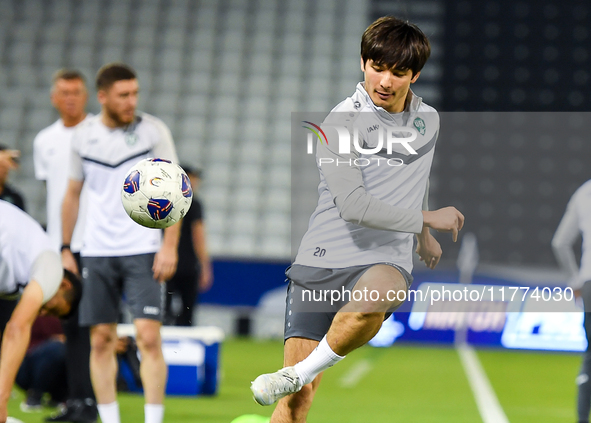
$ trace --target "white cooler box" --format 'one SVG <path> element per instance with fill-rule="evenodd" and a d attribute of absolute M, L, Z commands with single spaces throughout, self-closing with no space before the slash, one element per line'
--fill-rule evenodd
<path fill-rule="evenodd" d="M 225 335 L 219 327 L 185 327 L 163 326 L 161 330 L 163 355 L 168 367 L 168 379 L 166 391 L 167 395 L 213 395 L 217 393 L 220 368 L 220 347 Z M 117 330 L 118 336 L 135 336 L 135 327 L 131 324 L 119 324 Z M 141 391 L 132 380 L 128 383 L 132 391 Z"/>

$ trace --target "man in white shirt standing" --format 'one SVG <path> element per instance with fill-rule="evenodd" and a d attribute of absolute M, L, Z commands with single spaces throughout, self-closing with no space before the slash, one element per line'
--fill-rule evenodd
<path fill-rule="evenodd" d="M 60 69 L 52 77 L 51 102 L 60 115 L 59 119 L 39 132 L 34 141 L 34 165 L 36 179 L 46 181 L 47 195 L 47 232 L 58 250 L 62 244 L 61 217 L 61 207 L 68 182 L 71 145 L 72 137 L 78 124 L 93 115 L 85 112 L 88 96 L 84 75 L 77 70 Z M 82 243 L 81 234 L 83 222 L 81 218 L 77 225 L 72 241 L 71 250 L 77 253 L 81 250 Z"/>
<path fill-rule="evenodd" d="M 62 244 L 61 208 L 68 181 L 71 143 L 76 126 L 87 118 L 86 107 L 88 96 L 84 75 L 77 70 L 59 69 L 52 78 L 51 103 L 59 113 L 60 117 L 56 122 L 39 132 L 34 141 L 34 165 L 36 178 L 46 182 L 47 194 L 47 232 L 57 252 Z M 88 327 L 80 327 L 78 323 L 78 310 L 63 324 L 66 337 L 68 386 L 69 394 L 66 408 L 57 415 L 47 419 L 47 421 L 70 421 L 82 423 L 91 423 L 96 421 L 97 413 L 89 372 L 90 340 Z M 79 253 L 82 246 L 82 235 L 85 211 L 82 210 L 69 247 L 79 261 Z M 86 204 L 82 200 L 81 205 L 83 210 Z"/>
<path fill-rule="evenodd" d="M 88 209 L 81 253 L 83 283 L 85 289 L 80 308 L 80 324 L 90 326 L 91 338 L 90 372 L 101 420 L 110 423 L 121 423 L 116 394 L 117 365 L 115 352 L 117 341 L 116 325 L 119 315 L 119 304 L 123 291 L 132 312 L 137 333 L 137 343 L 142 357 L 140 370 L 145 398 L 145 423 L 162 423 L 164 411 L 163 403 L 167 376 L 167 367 L 162 353 L 160 331 L 163 307 L 163 283 L 175 274 L 178 259 L 177 250 L 180 234 L 180 224 L 173 225 L 163 231 L 146 228 L 133 222 L 125 212 L 120 197 L 121 187 L 128 170 L 142 159 L 156 157 L 178 162 L 173 140 L 169 130 L 161 120 L 145 113 L 136 113 L 139 85 L 135 72 L 125 64 L 107 64 L 98 71 L 96 79 L 97 95 L 101 108 L 101 114 L 88 119 L 77 128 L 72 144 L 70 177 L 62 208 L 62 258 L 65 268 L 79 271 L 69 246 L 78 215 L 80 196 L 83 184 L 86 188 Z"/>
<path fill-rule="evenodd" d="M 580 373 L 576 380 L 578 387 L 577 410 L 579 423 L 588 423 L 591 405 L 591 268 L 591 180 L 586 182 L 575 191 L 568 204 L 565 213 L 553 238 L 552 245 L 555 256 L 561 268 L 567 273 L 570 285 L 574 291 L 576 296 L 582 298 L 584 309 L 584 324 L 586 337 L 589 345 L 583 357 Z M 573 247 L 580 234 L 583 241 L 580 268 L 577 264 Z"/>

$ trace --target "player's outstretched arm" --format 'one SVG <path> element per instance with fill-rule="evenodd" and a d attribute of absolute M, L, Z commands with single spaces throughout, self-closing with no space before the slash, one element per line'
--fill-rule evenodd
<path fill-rule="evenodd" d="M 38 314 L 43 302 L 43 292 L 41 287 L 36 281 L 31 281 L 24 290 L 20 300 L 15 309 L 8 323 L 4 332 L 0 355 L 0 422 L 4 422 L 7 417 L 7 406 L 16 375 L 24 358 L 30 339 L 30 334 L 33 323 Z"/>
<path fill-rule="evenodd" d="M 464 223 L 464 216 L 454 207 L 451 206 L 432 211 L 422 211 L 423 215 L 423 227 L 432 228 L 440 232 L 451 232 L 454 243 L 457 241 L 458 233 L 462 228 Z"/>

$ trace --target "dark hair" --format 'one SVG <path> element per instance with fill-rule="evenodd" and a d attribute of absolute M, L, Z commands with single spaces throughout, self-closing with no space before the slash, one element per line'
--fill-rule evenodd
<path fill-rule="evenodd" d="M 79 71 L 74 69 L 62 68 L 55 72 L 52 77 L 52 84 L 55 84 L 59 80 L 74 80 L 79 79 L 86 85 L 86 79 L 83 74 Z"/>
<path fill-rule="evenodd" d="M 70 304 L 70 310 L 68 314 L 64 316 L 61 316 L 61 319 L 67 319 L 73 315 L 78 309 L 79 304 L 81 299 L 83 290 L 82 283 L 79 277 L 71 271 L 64 269 L 64 278 L 68 280 L 71 284 L 72 288 L 66 292 L 64 296 Z"/>
<path fill-rule="evenodd" d="M 421 70 L 429 57 L 431 49 L 429 41 L 424 33 L 415 25 L 392 16 L 386 16 L 378 19 L 367 28 L 362 36 L 361 47 L 361 55 L 364 64 L 370 59 L 379 66 L 384 66 L 390 69 L 411 70 L 414 77 Z"/>
<path fill-rule="evenodd" d="M 96 80 L 96 90 L 107 90 L 116 82 L 122 80 L 130 80 L 137 79 L 135 71 L 127 65 L 122 63 L 110 63 L 101 67 L 97 73 Z"/>

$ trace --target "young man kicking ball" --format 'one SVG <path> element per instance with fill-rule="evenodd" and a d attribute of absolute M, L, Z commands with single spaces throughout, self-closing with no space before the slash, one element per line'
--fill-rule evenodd
<path fill-rule="evenodd" d="M 286 274 L 291 281 L 288 288 L 285 332 L 284 369 L 257 377 L 251 387 L 255 400 L 262 405 L 270 405 L 280 399 L 271 419 L 271 423 L 304 422 L 321 379 L 322 372 L 342 359 L 350 352 L 366 343 L 378 332 L 386 315 L 401 304 L 399 292 L 407 290 L 411 283 L 413 241 L 416 234 L 418 243 L 416 251 L 429 268 L 435 268 L 442 252 L 439 244 L 429 232 L 429 228 L 452 233 L 454 242 L 465 221 L 463 215 L 453 207 L 427 211 L 428 180 L 439 129 L 439 115 L 410 90 L 410 85 L 416 81 L 430 54 L 430 42 L 420 29 L 412 24 L 393 17 L 383 17 L 371 24 L 363 34 L 361 46 L 361 68 L 365 75 L 364 82 L 358 84 L 355 93 L 335 107 L 321 125 L 329 141 L 317 144 L 317 162 L 320 173 L 319 200 L 294 262 Z M 327 288 L 348 291 L 350 301 L 337 311 L 323 309 L 312 310 L 301 304 L 304 290 L 323 290 Z M 343 128 L 351 135 L 348 149 L 341 146 Z M 376 292 L 370 298 L 363 292 Z"/>

